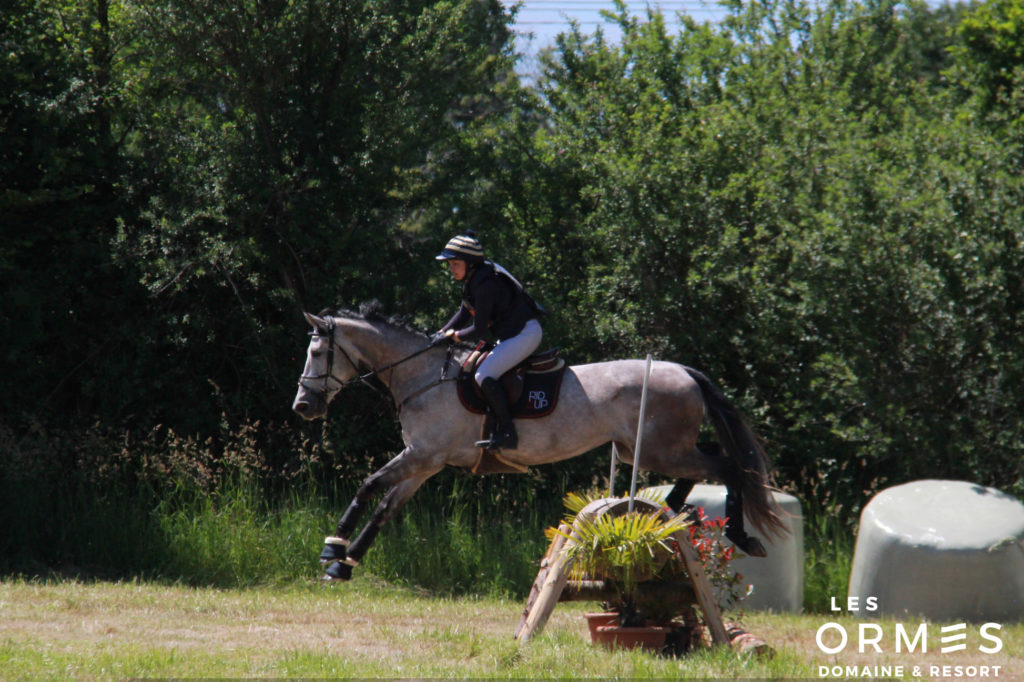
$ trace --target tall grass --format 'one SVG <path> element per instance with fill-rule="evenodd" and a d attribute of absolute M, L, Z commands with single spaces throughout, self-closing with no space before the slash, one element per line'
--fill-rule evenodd
<path fill-rule="evenodd" d="M 251 479 L 235 478 L 210 493 L 184 489 L 160 498 L 147 491 L 105 496 L 83 489 L 75 495 L 53 498 L 41 487 L 23 486 L 3 492 L 6 500 L 21 506 L 21 519 L 4 542 L 17 550 L 5 554 L 1 572 L 37 574 L 56 573 L 105 578 L 137 577 L 190 584 L 230 587 L 315 580 L 321 575 L 317 559 L 323 537 L 331 532 L 351 493 L 344 489 L 323 493 L 287 493 L 273 500 Z M 547 543 L 543 530 L 559 519 L 560 501 L 509 508 L 503 503 L 481 497 L 473 484 L 451 474 L 423 487 L 398 518 L 385 527 L 357 571 L 369 572 L 395 583 L 421 587 L 442 595 L 475 594 L 522 599 L 533 580 Z M 843 523 L 823 513 L 808 518 L 805 527 L 805 611 L 827 611 L 830 597 L 845 598 L 853 547 L 852 533 Z"/>
<path fill-rule="evenodd" d="M 454 475 L 445 477 L 428 490 L 421 490 L 409 505 L 400 522 L 385 528 L 367 557 L 366 568 L 386 579 L 402 583 L 419 585 L 448 594 L 478 593 L 499 597 L 519 597 L 526 594 L 536 575 L 539 561 L 548 546 L 543 530 L 555 516 L 561 500 L 544 504 L 511 508 L 490 496 L 478 496 L 474 483 Z M 551 514 L 543 513 L 550 506 Z"/>
<path fill-rule="evenodd" d="M 835 597 L 841 603 L 845 603 L 848 592 L 848 580 L 852 563 L 855 538 L 855 529 L 835 514 L 826 509 L 805 517 L 804 567 L 804 610 L 808 612 L 826 612 L 829 608 L 831 598 Z"/>
<path fill-rule="evenodd" d="M 317 560 L 324 535 L 330 534 L 358 484 L 351 477 L 327 488 L 322 471 L 312 475 L 315 450 L 292 477 L 267 477 L 266 458 L 247 430 L 216 444 L 180 438 L 168 432 L 132 443 L 94 433 L 76 441 L 40 433 L 16 441 L 0 428 L 0 557 L 0 574 L 47 575 L 105 578 L 138 578 L 224 587 L 316 580 L 321 574 Z M 562 490 L 554 491 L 528 476 L 475 477 L 447 470 L 427 482 L 398 517 L 383 529 L 358 571 L 372 573 L 393 582 L 425 588 L 436 593 L 522 598 L 531 584 L 547 544 L 543 530 L 562 517 Z M 805 610 L 826 610 L 831 596 L 844 597 L 854 542 L 850 526 L 825 510 L 809 518 L 806 527 Z"/>
<path fill-rule="evenodd" d="M 323 537 L 331 532 L 353 492 L 343 489 L 313 495 L 308 490 L 271 496 L 252 478 L 235 477 L 208 491 L 182 486 L 159 495 L 149 489 L 106 491 L 80 486 L 58 495 L 45 483 L 0 485 L 0 493 L 13 529 L 2 542 L 6 550 L 0 558 L 0 573 L 107 578 L 139 577 L 191 584 L 229 587 L 319 579 L 318 557 Z M 395 582 L 423 587 L 437 593 L 519 597 L 530 587 L 546 545 L 543 529 L 549 517 L 536 509 L 512 509 L 483 500 L 457 477 L 449 476 L 420 491 L 401 516 L 386 525 L 358 571 L 368 571 Z"/>
<path fill-rule="evenodd" d="M 166 552 L 155 573 L 161 576 L 201 584 L 239 586 L 292 581 L 310 573 L 316 554 L 317 543 L 321 538 L 325 512 L 317 500 L 303 501 L 293 495 L 273 504 L 253 480 L 237 479 L 222 487 L 213 495 L 196 495 L 184 503 L 159 505 L 151 512 L 155 533 Z"/>

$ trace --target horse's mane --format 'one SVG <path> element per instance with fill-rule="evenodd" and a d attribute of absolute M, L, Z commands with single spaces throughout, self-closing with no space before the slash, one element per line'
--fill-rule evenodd
<path fill-rule="evenodd" d="M 381 312 L 382 306 L 381 302 L 375 298 L 360 304 L 358 310 L 340 308 L 335 310 L 326 309 L 320 313 L 321 316 L 329 314 L 335 316 L 381 323 L 423 336 L 430 335 L 421 328 L 417 327 L 411 320 L 411 315 L 386 315 Z"/>

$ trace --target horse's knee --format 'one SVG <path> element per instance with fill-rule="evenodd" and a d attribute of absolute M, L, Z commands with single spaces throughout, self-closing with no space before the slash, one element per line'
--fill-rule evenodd
<path fill-rule="evenodd" d="M 367 477 L 356 493 L 356 500 L 361 503 L 365 503 L 376 495 L 382 489 L 388 487 L 386 478 L 383 472 L 379 471 Z"/>

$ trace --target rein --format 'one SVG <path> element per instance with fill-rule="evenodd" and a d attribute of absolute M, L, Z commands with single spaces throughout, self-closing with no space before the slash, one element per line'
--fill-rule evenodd
<path fill-rule="evenodd" d="M 430 344 L 396 361 L 360 374 L 360 368 L 334 336 L 335 325 L 333 318 L 329 318 L 330 322 L 326 335 L 316 331 L 310 333 L 311 337 L 317 338 L 326 336 L 329 340 L 327 355 L 327 371 L 319 375 L 301 375 L 298 385 L 315 394 L 323 395 L 325 399 L 332 393 L 341 391 L 357 382 L 362 382 L 378 393 L 383 395 L 379 388 L 368 381 L 380 375 L 431 350 L 434 346 Z M 451 381 L 455 379 L 447 377 L 448 368 L 454 352 L 454 346 L 449 346 L 440 379 L 426 385 L 400 401 L 395 400 L 399 411 L 411 399 L 446 381 Z M 336 377 L 333 372 L 334 356 L 335 348 L 341 353 L 352 368 L 356 370 L 357 375 L 344 381 Z M 316 389 L 303 382 L 307 380 L 323 380 L 323 389 Z M 339 385 L 332 392 L 329 382 L 333 379 Z"/>

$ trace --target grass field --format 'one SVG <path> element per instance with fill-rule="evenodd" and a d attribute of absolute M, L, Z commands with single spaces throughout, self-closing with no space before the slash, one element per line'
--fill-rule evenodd
<path fill-rule="evenodd" d="M 131 582 L 22 581 L 9 579 L 0 583 L 0 679 L 87 679 L 237 677 L 295 678 L 356 677 L 449 678 L 577 678 L 584 677 L 774 679 L 819 678 L 819 666 L 904 665 L 909 678 L 916 664 L 927 678 L 930 666 L 999 666 L 999 679 L 1024 680 L 1024 625 L 1005 626 L 999 633 L 1004 645 L 998 655 L 979 654 L 977 630 L 971 630 L 967 652 L 939 654 L 937 628 L 933 630 L 928 653 L 894 654 L 894 623 L 882 621 L 884 654 L 857 653 L 857 620 L 819 615 L 748 614 L 741 623 L 777 650 L 772 660 L 742 658 L 725 649 L 674 659 L 638 652 L 610 652 L 591 646 L 581 614 L 595 605 L 560 604 L 543 634 L 522 647 L 511 638 L 523 604 L 498 598 L 439 597 L 362 575 L 349 584 L 328 586 L 310 583 L 223 589 Z M 832 619 L 842 624 L 851 635 L 848 649 L 832 657 L 819 652 L 814 640 L 818 627 Z"/>

